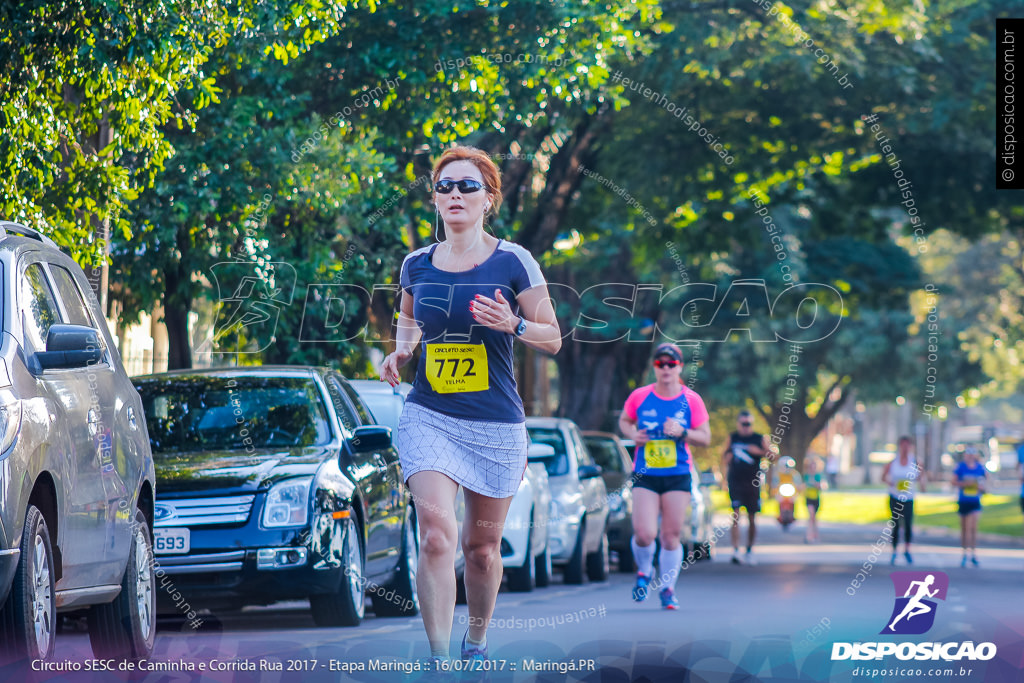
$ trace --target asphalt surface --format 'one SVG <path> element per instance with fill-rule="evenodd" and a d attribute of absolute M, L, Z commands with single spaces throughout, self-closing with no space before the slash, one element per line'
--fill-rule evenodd
<path fill-rule="evenodd" d="M 486 675 L 491 681 L 723 681 L 907 681 L 927 679 L 998 682 L 1024 680 L 1024 549 L 1019 539 L 984 539 L 979 553 L 980 567 L 961 568 L 958 539 L 950 533 L 917 530 L 913 566 L 889 564 L 889 547 L 875 555 L 882 528 L 823 524 L 821 544 L 804 545 L 801 522 L 785 534 L 774 520 L 762 519 L 756 566 L 731 564 L 728 534 L 723 532 L 713 560 L 686 567 L 677 587 L 681 610 L 663 611 L 655 594 L 639 605 L 630 599 L 633 576 L 615 573 L 607 582 L 565 587 L 557 574 L 552 586 L 529 593 L 509 593 L 503 588 L 488 637 L 493 670 Z M 434 680 L 418 672 L 401 672 L 429 654 L 419 618 L 377 618 L 370 613 L 359 628 L 317 629 L 302 602 L 223 615 L 204 615 L 200 629 L 172 620 L 161 620 L 154 657 L 134 679 L 149 681 L 401 681 Z M 934 626 L 924 635 L 886 636 L 878 634 L 889 621 L 896 596 L 890 574 L 909 570 L 946 572 L 950 582 L 948 596 L 937 604 Z M 990 661 L 902 661 L 893 656 L 871 661 L 832 661 L 834 642 L 993 642 L 998 652 Z M 58 637 L 54 664 L 79 670 L 32 672 L 39 664 L 0 666 L 0 680 L 100 681 L 128 678 L 128 674 L 86 671 L 104 664 L 93 659 L 86 634 L 71 623 Z M 456 653 L 467 622 L 466 607 L 458 606 L 451 646 Z M 455 680 L 482 680 L 482 673 L 462 674 Z M 864 666 L 883 669 L 882 673 L 857 670 Z M 725 517 L 715 519 L 724 532 Z"/>

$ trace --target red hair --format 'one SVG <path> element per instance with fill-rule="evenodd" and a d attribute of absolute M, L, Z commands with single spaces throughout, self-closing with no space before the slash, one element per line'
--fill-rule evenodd
<path fill-rule="evenodd" d="M 457 161 L 468 161 L 474 164 L 481 174 L 485 188 L 491 198 L 492 205 L 491 212 L 496 213 L 502 200 L 500 171 L 486 152 L 478 148 L 467 146 L 454 146 L 444 151 L 435 164 L 432 176 L 432 182 L 436 184 L 441 173 L 448 164 Z"/>

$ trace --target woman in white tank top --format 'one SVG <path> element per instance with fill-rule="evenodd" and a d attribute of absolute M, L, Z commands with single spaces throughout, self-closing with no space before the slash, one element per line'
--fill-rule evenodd
<path fill-rule="evenodd" d="M 904 528 L 904 556 L 908 565 L 913 562 L 909 547 L 912 541 L 913 503 L 915 491 L 919 485 L 921 491 L 925 491 L 925 479 L 923 469 L 919 466 L 913 453 L 913 442 L 909 436 L 903 436 L 899 438 L 897 455 L 883 470 L 882 481 L 889 485 L 889 504 L 893 527 L 892 542 L 893 548 L 891 562 L 894 566 L 896 561 L 900 527 Z"/>

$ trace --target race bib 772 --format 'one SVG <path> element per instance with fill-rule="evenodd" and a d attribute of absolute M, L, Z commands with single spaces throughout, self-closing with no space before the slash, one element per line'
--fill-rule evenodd
<path fill-rule="evenodd" d="M 483 344 L 454 344 L 436 343 L 426 345 L 426 370 L 429 383 L 436 393 L 447 393 L 484 391 L 489 389 L 489 378 L 487 352 Z"/>

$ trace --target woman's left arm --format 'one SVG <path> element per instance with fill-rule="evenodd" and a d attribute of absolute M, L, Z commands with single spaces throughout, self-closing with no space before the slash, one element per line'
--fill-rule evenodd
<path fill-rule="evenodd" d="M 686 440 L 687 442 L 698 446 L 705 447 L 709 446 L 711 441 L 710 421 L 706 421 L 698 427 L 687 431 Z"/>
<path fill-rule="evenodd" d="M 529 346 L 553 355 L 561 349 L 561 335 L 559 327 L 546 285 L 538 285 L 520 293 L 516 299 L 520 307 L 521 314 L 527 323 L 525 331 L 518 338 Z M 491 329 L 513 334 L 520 322 L 519 317 L 513 314 L 509 303 L 499 289 L 495 289 L 495 299 L 480 296 L 473 303 L 473 313 L 476 320 Z"/>

